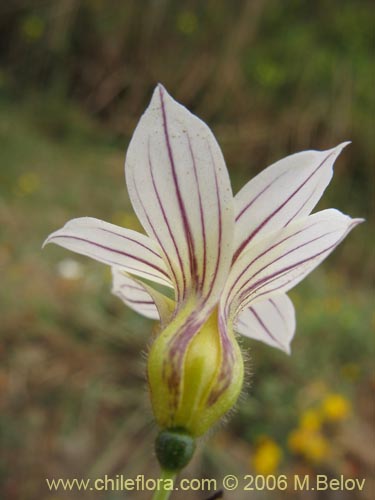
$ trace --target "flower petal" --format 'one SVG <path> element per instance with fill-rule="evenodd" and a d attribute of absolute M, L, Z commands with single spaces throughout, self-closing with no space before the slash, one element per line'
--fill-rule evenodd
<path fill-rule="evenodd" d="M 302 218 L 310 213 L 320 198 L 332 177 L 334 161 L 348 142 L 345 142 L 330 150 L 324 151 L 305 151 L 291 155 L 268 167 L 243 187 L 235 197 L 236 225 L 234 261 L 238 258 L 250 242 L 254 242 L 268 232 L 287 225 L 297 218 Z"/>
<path fill-rule="evenodd" d="M 112 293 L 117 296 L 129 307 L 138 313 L 148 318 L 156 320 L 160 319 L 159 313 L 154 301 L 149 293 L 147 293 L 143 286 L 129 277 L 118 269 L 112 267 L 113 282 Z"/>
<path fill-rule="evenodd" d="M 170 317 L 174 308 L 174 303 L 162 294 L 143 283 L 130 277 L 120 269 L 113 267 L 112 272 L 113 282 L 112 293 L 117 296 L 129 307 L 138 313 L 148 318 L 156 320 L 162 319 L 163 323 L 167 321 Z"/>
<path fill-rule="evenodd" d="M 130 273 L 167 286 L 172 287 L 167 269 L 161 257 L 157 244 L 146 236 L 129 229 L 125 229 L 97 219 L 86 217 L 71 220 L 61 229 L 49 235 L 43 246 L 49 243 L 54 243 L 77 253 L 88 256 L 106 264 L 117 266 Z"/>
<path fill-rule="evenodd" d="M 226 313 L 232 314 L 240 309 L 253 302 L 266 299 L 275 293 L 285 292 L 293 287 L 318 265 L 337 246 L 353 227 L 362 221 L 362 219 L 353 219 L 334 209 L 328 209 L 302 219 L 298 219 L 284 228 L 265 237 L 240 256 L 233 266 L 222 298 Z"/>
<path fill-rule="evenodd" d="M 177 301 L 181 302 L 194 295 L 206 301 L 211 297 L 211 301 L 217 300 L 230 266 L 234 225 L 233 202 L 229 178 L 221 150 L 208 126 L 171 98 L 162 86 L 158 85 L 154 92 L 150 105 L 140 120 L 129 146 L 125 164 L 127 187 L 134 208 L 148 235 L 158 242 L 177 291 Z"/>
<path fill-rule="evenodd" d="M 290 355 L 290 343 L 294 335 L 296 323 L 294 306 L 292 302 L 286 294 L 280 294 L 258 302 L 248 306 L 241 311 L 237 316 L 234 323 L 234 327 L 236 331 L 250 338 L 261 341 L 267 344 L 282 350 Z"/>

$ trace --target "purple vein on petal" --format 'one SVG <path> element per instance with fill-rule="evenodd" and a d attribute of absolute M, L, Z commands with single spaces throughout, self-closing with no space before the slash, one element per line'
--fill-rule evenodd
<path fill-rule="evenodd" d="M 117 267 L 118 268 L 122 266 L 117 262 L 119 261 L 114 261 L 108 258 L 102 258 L 102 261 L 110 265 Z M 132 267 L 128 265 L 126 267 L 126 271 L 132 274 L 133 272 L 137 275 L 140 271 L 139 268 Z M 141 269 L 142 274 L 145 274 L 155 279 L 161 279 L 160 276 L 154 274 L 148 271 L 142 270 Z M 92 258 L 97 261 L 97 256 L 91 252 L 85 251 L 84 255 Z M 169 279 L 168 277 L 168 281 L 169 283 Z"/>
<path fill-rule="evenodd" d="M 275 272 L 270 275 L 260 279 L 258 282 L 254 283 L 242 292 L 241 297 L 241 302 L 247 298 L 250 292 L 252 295 L 260 289 L 275 280 L 281 277 L 285 274 L 297 267 L 310 261 L 316 258 L 329 251 L 337 246 L 337 241 L 331 245 L 323 250 L 309 257 Z M 259 273 L 257 272 L 252 278 Z M 274 262 L 272 262 L 268 265 L 270 265 Z"/>
<path fill-rule="evenodd" d="M 286 327 L 288 325 L 287 321 L 284 315 L 281 311 L 280 309 L 272 298 L 268 300 L 270 303 L 274 308 L 279 316 L 282 320 Z"/>
<path fill-rule="evenodd" d="M 301 244 L 295 247 L 280 255 L 276 258 L 272 260 L 265 265 L 252 275 L 247 281 L 247 283 L 254 278 L 263 271 L 272 265 L 276 262 L 280 260 L 299 249 L 305 247 L 310 244 L 315 242 L 322 238 L 330 235 L 335 233 L 335 231 L 330 231 L 332 232 L 325 233 L 308 241 Z M 241 288 L 240 290 L 242 290 L 245 285 L 246 287 L 246 282 Z"/>
<path fill-rule="evenodd" d="M 235 262 L 244 248 L 256 235 L 263 227 L 267 225 L 272 218 L 279 213 L 282 208 L 294 198 L 294 197 L 303 187 L 320 169 L 325 163 L 335 152 L 332 152 L 325 157 L 325 158 L 316 168 L 296 189 L 293 193 L 289 195 L 287 199 L 280 205 L 260 223 L 248 237 L 240 244 L 235 253 L 233 257 L 233 262 Z"/>
<path fill-rule="evenodd" d="M 256 289 L 252 291 L 251 295 L 255 294 L 260 289 L 278 279 L 284 275 L 288 274 L 290 270 L 318 257 L 319 257 L 325 253 L 332 251 L 334 248 L 340 244 L 352 228 L 365 220 L 363 219 L 353 219 L 345 232 L 340 239 L 325 249 L 314 255 L 310 257 L 281 270 L 267 277 L 260 280 L 252 286 L 262 285 Z M 293 277 L 287 282 L 277 286 L 276 288 L 262 293 L 257 295 L 257 298 L 269 293 L 278 291 L 279 290 L 292 281 L 294 281 L 306 273 L 306 267 L 302 272 Z M 246 297 L 241 301 L 243 304 L 243 300 L 247 300 Z"/>
<path fill-rule="evenodd" d="M 148 143 L 148 159 L 149 167 L 152 183 L 153 188 L 155 193 L 162 216 L 168 230 L 169 235 L 174 247 L 183 278 L 183 285 L 182 296 L 185 297 L 186 287 L 186 278 L 183 260 L 174 235 L 172 230 L 166 213 L 162 202 L 161 197 L 156 185 L 150 151 L 150 137 Z M 168 260 L 170 262 L 167 251 L 165 252 Z"/>
<path fill-rule="evenodd" d="M 144 297 L 145 295 L 147 296 L 149 295 L 145 289 L 143 287 L 135 285 L 126 284 L 122 284 L 119 288 L 119 291 L 123 293 L 124 294 L 126 293 L 125 290 L 134 290 L 140 292 Z M 147 302 L 154 303 L 154 301 L 152 300 Z M 133 299 L 126 299 L 129 300 L 135 300 Z"/>
<path fill-rule="evenodd" d="M 205 221 L 203 209 L 202 198 L 198 176 L 197 168 L 190 137 L 188 131 L 186 131 L 187 141 L 188 139 L 188 144 L 193 166 L 194 175 L 196 183 L 199 203 L 200 221 L 201 225 L 203 241 L 203 254 L 202 275 L 199 287 L 201 292 L 205 282 L 207 262 L 206 261 L 207 257 L 206 252 L 207 254 L 207 249 L 206 232 Z"/>
<path fill-rule="evenodd" d="M 250 267 L 260 258 L 264 256 L 272 250 L 276 248 L 283 243 L 293 237 L 304 232 L 309 229 L 318 224 L 318 222 L 314 222 L 314 223 L 299 230 L 286 237 L 267 248 L 261 253 L 256 256 L 255 258 L 250 261 L 244 269 L 242 269 L 239 275 L 232 284 L 230 289 L 227 295 L 228 297 L 227 301 L 229 301 L 231 297 L 234 288 L 241 278 Z"/>
<path fill-rule="evenodd" d="M 283 172 L 276 177 L 258 193 L 247 204 L 240 212 L 235 218 L 235 222 L 239 222 L 238 221 L 244 214 L 253 204 L 259 197 L 263 194 L 278 180 L 288 172 Z"/>
<path fill-rule="evenodd" d="M 120 289 L 125 289 L 125 288 L 139 291 L 143 293 L 146 291 L 142 288 L 144 287 L 133 285 L 128 284 L 124 284 L 120 286 Z"/>
<path fill-rule="evenodd" d="M 138 189 L 138 187 L 133 174 L 131 177 L 131 180 L 139 203 L 146 218 L 153 235 L 162 250 L 174 279 L 174 281 L 176 288 L 177 297 L 176 298 L 178 302 L 180 297 L 183 293 L 183 290 L 180 291 L 179 282 L 175 270 L 168 253 L 165 248 L 150 218 L 144 205 Z M 183 289 L 185 286 L 185 282 L 183 278 Z"/>
<path fill-rule="evenodd" d="M 298 279 L 299 277 L 304 275 L 306 271 L 304 267 L 303 271 L 296 275 L 295 275 L 288 280 L 280 284 L 278 284 L 275 288 L 267 290 L 261 293 L 257 294 L 257 299 L 265 295 L 273 294 L 284 290 L 282 289 L 291 282 L 292 282 Z M 266 283 L 253 292 L 255 293 L 256 292 L 264 286 L 268 285 L 274 281 L 280 280 L 279 279 L 283 276 L 288 274 L 289 270 L 287 270 L 279 276 L 277 276 Z M 251 302 L 251 295 L 249 295 L 247 299 L 246 298 L 244 302 L 242 302 L 241 309 Z"/>
<path fill-rule="evenodd" d="M 218 225 L 218 249 L 217 258 L 214 271 L 213 277 L 211 278 L 211 282 L 209 290 L 207 297 L 211 295 L 217 276 L 220 262 L 221 258 L 222 236 L 222 209 L 217 176 L 214 159 L 212 153 L 211 148 L 208 142 L 207 143 L 210 155 L 211 161 L 215 182 L 216 197 L 217 201 L 217 205 L 218 219 L 217 217 Z"/>
<path fill-rule="evenodd" d="M 106 228 L 96 227 L 93 226 L 93 229 L 97 229 L 104 232 L 114 235 L 132 242 L 142 247 L 146 250 L 150 252 L 159 258 L 161 258 L 159 254 L 155 251 L 146 245 L 137 240 L 132 238 L 133 237 L 126 236 L 107 229 Z"/>
<path fill-rule="evenodd" d="M 134 260 L 142 263 L 156 270 L 169 279 L 168 274 L 160 267 L 153 264 L 146 260 L 126 252 L 103 245 L 84 238 L 75 236 L 67 235 L 56 235 L 51 238 L 51 240 L 62 238 L 67 239 L 71 239 L 84 242 L 113 253 L 134 259 Z"/>
<path fill-rule="evenodd" d="M 194 249 L 194 243 L 188 217 L 185 208 L 180 189 L 172 148 L 170 141 L 164 98 L 163 93 L 163 88 L 159 85 L 159 92 L 163 121 L 163 126 L 165 141 L 173 179 L 176 194 L 180 212 L 182 218 L 187 245 L 188 247 L 190 271 L 193 282 L 193 285 L 197 286 L 197 261 Z"/>
<path fill-rule="evenodd" d="M 248 309 L 253 315 L 266 334 L 278 345 L 283 349 L 284 349 L 284 347 L 280 342 L 272 333 L 265 324 L 260 317 L 256 312 L 253 307 L 249 307 Z"/>
<path fill-rule="evenodd" d="M 330 235 L 335 233 L 337 231 L 332 231 L 323 234 L 301 244 L 293 248 L 282 254 L 275 259 L 268 263 L 257 271 L 257 272 L 250 277 L 249 280 L 251 280 L 265 269 L 286 256 L 292 253 L 301 248 L 305 247 L 310 244 L 315 242 L 322 238 Z"/>
<path fill-rule="evenodd" d="M 302 204 L 289 220 L 285 223 L 283 227 L 285 227 L 291 223 L 301 212 L 309 202 L 316 192 L 317 190 L 317 186 L 319 185 L 316 185 L 314 189 L 313 189 L 308 197 Z"/>

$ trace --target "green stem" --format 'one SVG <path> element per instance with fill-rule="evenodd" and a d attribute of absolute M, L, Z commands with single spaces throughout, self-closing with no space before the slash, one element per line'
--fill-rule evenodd
<path fill-rule="evenodd" d="M 173 481 L 173 485 L 174 484 L 174 480 L 177 474 L 177 472 L 171 471 L 169 471 L 162 469 L 160 479 L 163 480 L 159 482 L 159 489 L 155 491 L 152 500 L 168 500 L 173 490 L 168 489 L 167 491 L 164 487 L 165 485 L 165 480 L 169 479 Z M 170 483 L 169 480 L 167 484 Z"/>

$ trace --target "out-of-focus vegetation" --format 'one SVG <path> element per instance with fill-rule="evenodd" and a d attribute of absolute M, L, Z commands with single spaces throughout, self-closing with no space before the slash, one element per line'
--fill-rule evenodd
<path fill-rule="evenodd" d="M 374 375 L 371 370 L 374 359 L 372 281 L 371 198 L 373 194 L 374 124 L 373 8 L 371 1 L 323 0 L 312 2 L 265 0 L 234 1 L 118 0 L 17 0 L 1 3 L 0 137 L 1 145 L 0 190 L 1 341 L 0 356 L 0 497 L 12 500 L 81 498 L 81 492 L 48 492 L 45 477 L 91 477 L 144 474 L 155 478 L 158 472 L 152 448 L 155 431 L 145 389 L 144 358 L 153 324 L 135 315 L 110 294 L 110 274 L 105 267 L 58 248 L 39 249 L 45 236 L 72 217 L 90 215 L 140 230 L 127 198 L 123 178 L 124 148 L 158 80 L 179 100 L 211 125 L 223 149 L 235 190 L 267 164 L 297 150 L 328 148 L 349 138 L 354 142 L 337 161 L 335 177 L 319 207 L 334 206 L 354 216 L 367 217 L 367 223 L 356 229 L 327 262 L 291 293 L 297 312 L 297 332 L 291 357 L 251 341 L 241 341 L 248 356 L 249 383 L 231 421 L 206 440 L 186 473 L 190 477 L 221 477 L 229 473 L 341 474 L 368 479 L 364 493 L 350 493 L 350 498 L 371 498 L 371 472 L 374 467 Z M 85 498 L 123 499 L 123 492 L 87 493 Z M 283 492 L 253 493 L 252 498 L 281 499 Z M 284 498 L 305 498 L 306 492 L 287 491 Z M 223 498 L 249 498 L 238 491 Z M 202 492 L 188 497 L 205 499 L 210 495 Z M 129 498 L 149 498 L 146 493 L 134 493 Z"/>

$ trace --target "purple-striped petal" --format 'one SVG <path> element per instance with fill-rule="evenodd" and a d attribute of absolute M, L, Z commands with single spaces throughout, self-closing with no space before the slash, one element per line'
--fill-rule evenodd
<path fill-rule="evenodd" d="M 246 250 L 250 242 L 253 243 L 265 234 L 289 224 L 294 220 L 308 216 L 319 200 L 332 177 L 334 161 L 348 142 L 345 142 L 330 150 L 324 151 L 306 151 L 294 154 L 283 159 L 268 167 L 243 187 L 235 197 L 235 204 L 236 220 L 234 261 Z"/>
<path fill-rule="evenodd" d="M 132 274 L 166 286 L 172 287 L 168 271 L 160 255 L 160 251 L 157 244 L 146 236 L 131 230 L 122 228 L 94 218 L 85 217 L 71 220 L 61 229 L 49 235 L 44 244 L 53 243 L 106 264 L 119 267 Z"/>
<path fill-rule="evenodd" d="M 287 291 L 296 285 L 324 259 L 362 219 L 353 219 L 334 209 L 328 209 L 302 219 L 298 219 L 284 228 L 266 236 L 241 255 L 232 267 L 230 275 L 222 297 L 226 315 L 234 313 L 247 305 L 270 297 L 275 293 L 279 293 Z"/>
<path fill-rule="evenodd" d="M 261 341 L 271 346 L 283 350 L 290 355 L 290 343 L 294 335 L 296 323 L 294 307 L 292 302 L 286 294 L 280 294 L 258 302 L 248 306 L 239 312 L 234 322 L 234 329 L 239 333 L 250 338 Z"/>
<path fill-rule="evenodd" d="M 124 272 L 121 269 L 113 267 L 112 272 L 113 282 L 112 293 L 118 297 L 129 307 L 138 313 L 148 318 L 155 320 L 161 320 L 164 324 L 169 319 L 174 308 L 173 302 L 159 292 L 153 289 L 149 286 L 135 279 L 131 278 Z"/>
<path fill-rule="evenodd" d="M 228 173 L 219 146 L 207 125 L 171 98 L 162 86 L 158 85 L 154 92 L 150 105 L 140 120 L 129 146 L 126 158 L 125 168 L 128 191 L 134 208 L 147 233 L 159 244 L 165 261 L 177 291 L 177 300 L 180 304 L 189 297 L 197 297 L 207 304 L 215 302 L 222 288 L 230 266 L 234 226 L 233 201 Z"/>
<path fill-rule="evenodd" d="M 125 275 L 125 274 L 116 268 L 112 268 L 113 282 L 112 293 L 117 296 L 129 307 L 138 313 L 150 319 L 159 320 L 160 318 L 157 308 L 154 301 L 149 293 L 147 293 L 143 286 L 139 283 Z"/>

